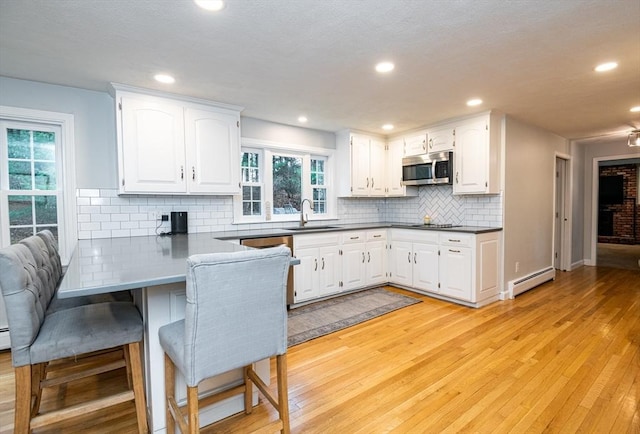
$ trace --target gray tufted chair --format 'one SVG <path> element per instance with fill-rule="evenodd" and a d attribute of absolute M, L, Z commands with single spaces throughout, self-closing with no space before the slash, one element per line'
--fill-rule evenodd
<path fill-rule="evenodd" d="M 137 309 L 131 302 L 112 302 L 83 305 L 53 312 L 47 309 L 56 290 L 55 267 L 50 261 L 50 256 L 45 244 L 39 237 L 33 236 L 20 243 L 0 249 L 0 289 L 3 295 L 8 318 L 12 361 L 15 373 L 16 388 L 14 434 L 26 434 L 37 428 L 91 411 L 131 400 L 135 402 L 139 430 L 142 434 L 147 432 L 146 407 L 142 374 L 140 349 L 143 333 L 143 321 Z M 71 409 L 61 409 L 39 414 L 39 405 L 42 388 L 61 384 L 113 369 L 113 364 L 96 368 L 84 375 L 74 371 L 70 375 L 46 379 L 45 368 L 50 362 L 73 367 L 77 356 L 122 346 L 131 374 L 132 390 L 78 405 Z"/>
<path fill-rule="evenodd" d="M 284 246 L 265 249 L 228 253 L 193 255 L 187 261 L 186 300 L 185 319 L 162 327 L 159 331 L 160 342 L 165 354 L 165 390 L 167 402 L 167 433 L 172 434 L 177 423 L 183 433 L 199 433 L 198 398 L 198 384 L 205 379 L 238 368 L 244 368 L 244 384 L 228 391 L 201 399 L 200 405 L 204 406 L 230 396 L 244 392 L 246 414 L 252 412 L 252 383 L 256 386 L 279 412 L 279 418 L 268 426 L 272 432 L 279 429 L 284 433 L 289 433 L 289 421 L 286 364 L 287 338 L 286 286 L 290 260 L 290 249 Z M 276 356 L 278 390 L 277 399 L 272 395 L 253 369 L 253 362 Z M 187 387 L 187 419 L 183 417 L 175 399 L 175 368 L 184 376 Z"/>

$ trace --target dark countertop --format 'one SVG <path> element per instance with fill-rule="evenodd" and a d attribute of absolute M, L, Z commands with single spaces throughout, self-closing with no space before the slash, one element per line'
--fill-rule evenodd
<path fill-rule="evenodd" d="M 210 233 L 213 238 L 223 240 L 274 237 L 277 236 L 286 236 L 317 233 L 343 231 L 348 231 L 389 228 L 453 232 L 458 232 L 476 234 L 500 231 L 503 229 L 499 227 L 460 226 L 445 228 L 441 228 L 433 226 L 401 223 L 385 222 L 378 223 L 342 224 L 333 224 L 311 223 L 307 225 L 308 229 L 302 230 L 294 230 L 282 228 L 261 229 L 229 231 L 222 231 Z M 296 224 L 292 223 L 290 228 L 297 228 Z"/>

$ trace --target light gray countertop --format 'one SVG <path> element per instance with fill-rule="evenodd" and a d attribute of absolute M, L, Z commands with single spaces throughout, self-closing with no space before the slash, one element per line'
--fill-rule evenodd
<path fill-rule="evenodd" d="M 57 297 L 65 298 L 126 290 L 186 281 L 186 259 L 192 254 L 242 251 L 250 248 L 224 240 L 253 238 L 337 231 L 349 231 L 382 228 L 399 228 L 473 233 L 475 234 L 502 230 L 501 228 L 461 226 L 449 228 L 440 228 L 408 224 L 383 222 L 379 223 L 340 225 L 332 225 L 326 229 L 313 229 L 314 224 L 309 224 L 309 230 L 267 229 L 183 234 L 168 236 L 149 236 L 79 240 L 58 291 Z M 300 262 L 293 258 L 292 265 Z"/>
<path fill-rule="evenodd" d="M 229 242 L 215 239 L 211 233 L 166 236 L 149 236 L 79 240 L 58 291 L 58 297 L 65 298 L 111 292 L 186 281 L 186 258 L 194 254 L 243 251 L 250 248 Z"/>

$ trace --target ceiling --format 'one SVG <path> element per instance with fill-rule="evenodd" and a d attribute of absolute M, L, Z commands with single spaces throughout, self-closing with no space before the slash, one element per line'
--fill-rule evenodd
<path fill-rule="evenodd" d="M 349 128 L 384 134 L 381 125 L 391 122 L 399 132 L 492 108 L 570 139 L 623 134 L 640 125 L 640 114 L 628 110 L 640 104 L 640 0 L 229 0 L 221 13 L 205 12 L 189 0 L 0 0 L 0 75 L 106 92 L 109 81 L 160 90 L 244 106 L 242 115 L 296 126 L 301 113 L 309 117 L 306 127 L 331 131 Z M 397 68 L 386 76 L 374 72 L 374 65 L 381 60 L 392 60 Z M 606 73 L 593 72 L 594 65 L 611 60 L 619 62 L 619 68 Z M 151 78 L 160 71 L 175 75 L 176 84 L 162 85 Z M 485 100 L 482 106 L 471 108 L 464 103 L 473 96 Z"/>

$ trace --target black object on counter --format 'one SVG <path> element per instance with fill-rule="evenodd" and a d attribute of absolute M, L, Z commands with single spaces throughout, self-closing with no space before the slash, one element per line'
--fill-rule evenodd
<path fill-rule="evenodd" d="M 171 233 L 173 234 L 188 233 L 187 212 L 171 212 Z"/>

